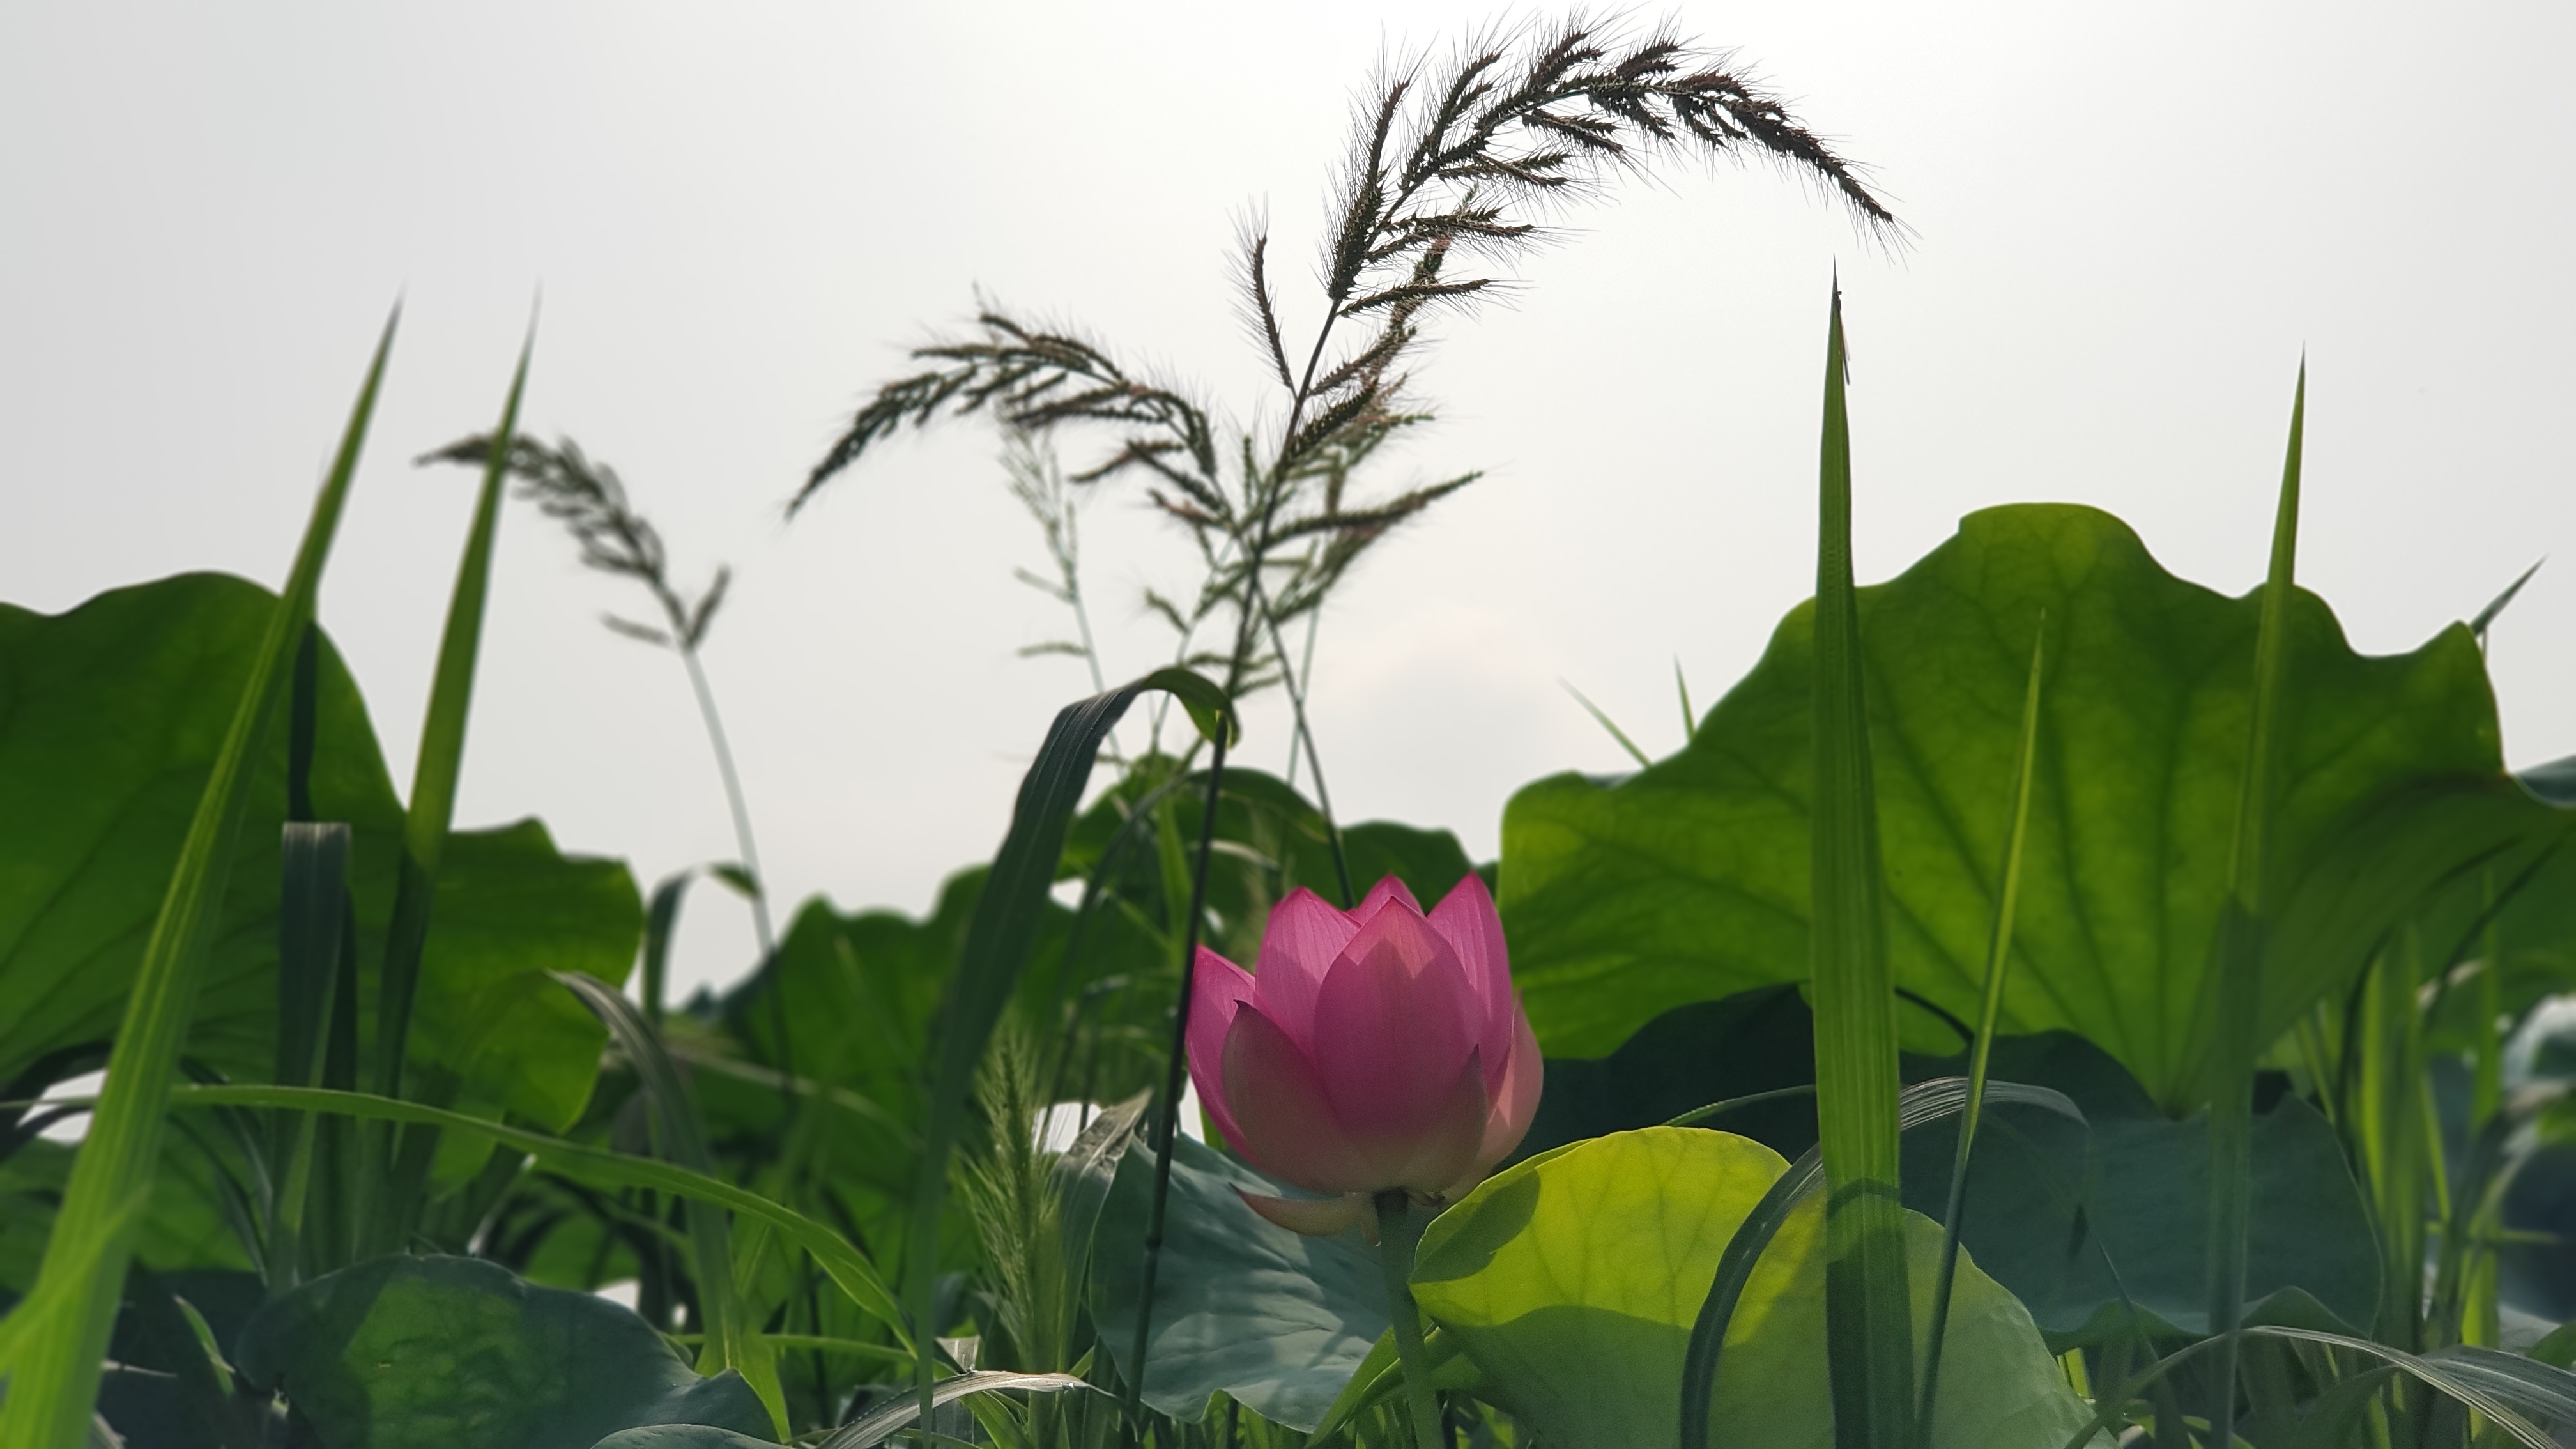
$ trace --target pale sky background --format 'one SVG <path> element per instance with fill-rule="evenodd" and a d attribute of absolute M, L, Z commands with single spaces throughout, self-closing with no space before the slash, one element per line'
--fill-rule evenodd
<path fill-rule="evenodd" d="M 1292 331 L 1309 326 L 1323 185 L 1371 63 L 1496 18 L 1489 4 L 16 4 L 0 9 L 0 598 L 53 612 L 105 588 L 195 568 L 278 582 L 385 310 L 404 298 L 404 329 L 322 604 L 404 780 L 473 485 L 408 459 L 493 420 L 534 294 L 544 302 L 526 423 L 616 464 L 692 583 L 727 561 L 738 581 L 708 647 L 778 894 L 921 910 L 948 871 L 989 854 L 1051 711 L 1088 688 L 1077 661 L 1014 656 L 1064 629 L 1057 607 L 1010 577 L 1045 558 L 976 425 L 901 440 L 790 526 L 780 506 L 863 393 L 904 367 L 903 347 L 965 317 L 974 289 L 1090 329 L 1247 417 L 1276 407 L 1236 323 L 1227 265 L 1238 216 L 1266 205 Z M 1838 259 L 1851 317 L 1861 576 L 1883 579 L 1943 539 L 1963 512 L 2006 500 L 2082 500 L 2131 520 L 2170 569 L 2233 594 L 2257 582 L 2298 356 L 2312 372 L 2302 570 L 2368 651 L 2404 650 L 2555 554 L 2494 635 L 2509 762 L 2576 754 L 2576 496 L 2566 444 L 2575 321 L 2576 6 L 2456 4 L 1690 4 L 1670 12 L 1686 33 L 1734 47 L 1875 174 L 1920 239 L 1893 261 L 1771 170 L 1680 166 L 1578 214 L 1511 305 L 1451 327 L 1419 381 L 1446 413 L 1381 478 L 1389 487 L 1479 466 L 1490 476 L 1371 558 L 1326 621 L 1313 714 L 1343 814 L 1447 825 L 1489 856 L 1511 791 L 1556 769 L 1623 769 L 1626 758 L 1556 684 L 1572 680 L 1658 754 L 1679 745 L 1675 657 L 1705 709 L 1808 589 L 1824 299 Z M 471 824 L 540 814 L 569 848 L 627 857 L 641 878 L 733 852 L 720 794 L 676 660 L 606 634 L 596 615 L 639 605 L 529 510 L 506 518 L 461 810 Z M 1138 594 L 1190 582 L 1181 542 L 1117 488 L 1087 512 L 1091 588 L 1112 675 L 1141 673 L 1169 648 Z M 740 906 L 706 893 L 683 931 L 680 982 L 730 978 L 751 954 Z M 1279 769 L 1288 734 L 1277 711 L 1252 718 L 1247 759 Z"/>

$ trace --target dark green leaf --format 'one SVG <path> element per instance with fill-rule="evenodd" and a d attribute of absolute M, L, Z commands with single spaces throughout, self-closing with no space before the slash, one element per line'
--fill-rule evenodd
<path fill-rule="evenodd" d="M 68 613 L 45 617 L 0 605 L 0 811 L 13 825 L 0 839 L 0 1080 L 59 1047 L 112 1035 L 189 817 L 276 600 L 255 584 L 203 573 L 102 594 Z M 449 839 L 412 1035 L 412 1065 L 462 1074 L 459 1102 L 479 1110 L 512 1110 L 552 1130 L 569 1124 L 587 1097 L 603 1035 L 588 1013 L 549 986 L 550 1001 L 502 1020 L 488 1008 L 506 981 L 570 969 L 620 983 L 631 968 L 642 908 L 623 865 L 564 857 L 535 822 Z M 254 763 L 241 851 L 197 999 L 187 1053 L 241 1080 L 275 1070 L 280 827 L 285 816 L 286 741 L 275 738 Z M 318 815 L 355 825 L 352 880 L 361 944 L 361 1000 L 371 1001 L 391 903 L 402 816 L 355 685 L 326 638 L 319 643 L 313 797 Z"/>
<path fill-rule="evenodd" d="M 317 1280 L 261 1310 L 242 1333 L 236 1366 L 253 1384 L 281 1389 L 330 1449 L 586 1449 L 616 1430 L 644 1424 L 702 1424 L 756 1434 L 768 1428 L 768 1414 L 737 1374 L 698 1378 L 642 1319 L 623 1307 L 592 1295 L 530 1286 L 495 1265 L 470 1259 L 397 1257 L 370 1261 Z"/>
<path fill-rule="evenodd" d="M 1149 1346 L 1148 1405 L 1189 1423 L 1204 1417 L 1211 1394 L 1223 1392 L 1270 1420 L 1307 1432 L 1320 1421 L 1389 1324 L 1380 1264 L 1355 1231 L 1335 1238 L 1304 1237 L 1267 1222 L 1242 1202 L 1237 1189 L 1278 1197 L 1297 1194 L 1195 1139 L 1176 1140 Z M 1122 1160 L 1095 1234 L 1093 1314 L 1123 1373 L 1137 1315 L 1142 1246 L 1153 1188 L 1153 1155 L 1140 1143 Z"/>

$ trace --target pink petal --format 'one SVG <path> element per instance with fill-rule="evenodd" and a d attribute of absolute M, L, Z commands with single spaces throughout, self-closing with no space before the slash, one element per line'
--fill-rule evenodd
<path fill-rule="evenodd" d="M 1480 1180 L 1515 1149 L 1525 1136 L 1533 1120 L 1543 1087 L 1543 1058 L 1524 1013 L 1515 1002 L 1511 1007 L 1513 1043 L 1501 1072 L 1501 1083 L 1493 1095 L 1473 1173 L 1473 1180 Z"/>
<path fill-rule="evenodd" d="M 1391 874 L 1384 877 L 1371 888 L 1362 900 L 1349 914 L 1354 923 L 1364 925 L 1376 916 L 1389 901 L 1400 901 L 1419 917 L 1422 913 L 1418 900 L 1399 878 Z"/>
<path fill-rule="evenodd" d="M 1339 1122 L 1352 1138 L 1379 1148 L 1408 1141 L 1430 1130 L 1447 1108 L 1458 1066 L 1475 1050 L 1482 1011 L 1451 948 L 1420 916 L 1391 904 L 1364 925 L 1329 973 L 1317 998 L 1312 1055 Z"/>
<path fill-rule="evenodd" d="M 1373 1217 L 1373 1204 L 1369 1196 L 1354 1192 L 1324 1199 L 1293 1199 L 1253 1194 L 1236 1189 L 1243 1201 L 1264 1219 L 1293 1232 L 1311 1236 L 1334 1236 Z"/>
<path fill-rule="evenodd" d="M 1186 1039 L 1188 1067 L 1203 1107 L 1229 1141 L 1240 1148 L 1243 1142 L 1224 1089 L 1222 1064 L 1224 1042 L 1238 1006 L 1254 997 L 1255 981 L 1251 975 L 1203 945 L 1194 959 L 1191 1007 Z"/>
<path fill-rule="evenodd" d="M 1238 1128 L 1233 1140 L 1249 1161 L 1295 1186 L 1326 1193 L 1371 1192 L 1384 1185 L 1371 1179 L 1368 1160 L 1339 1125 L 1314 1062 L 1257 1004 L 1248 1002 L 1237 1008 L 1222 1053 L 1224 1089 Z"/>
<path fill-rule="evenodd" d="M 1499 1095 L 1501 1075 L 1513 1044 L 1514 1019 L 1520 1014 L 1513 996 L 1504 932 L 1491 896 L 1480 877 L 1470 873 L 1429 913 L 1428 922 L 1451 946 L 1483 1006 L 1484 1018 L 1478 1038 L 1487 1065 L 1489 1093 Z"/>
<path fill-rule="evenodd" d="M 1316 994 L 1328 969 L 1359 930 L 1357 922 L 1301 886 L 1274 907 L 1264 930 L 1253 1000 L 1301 1046 L 1310 1046 Z"/>
<path fill-rule="evenodd" d="M 1472 1051 L 1455 1078 L 1436 1119 L 1425 1131 L 1400 1146 L 1402 1150 L 1385 1161 L 1381 1174 L 1389 1184 L 1426 1197 L 1441 1193 L 1473 1168 L 1489 1114 L 1480 1056 Z"/>

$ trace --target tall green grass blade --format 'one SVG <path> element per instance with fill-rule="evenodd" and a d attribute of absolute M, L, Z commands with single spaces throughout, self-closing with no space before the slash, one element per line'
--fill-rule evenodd
<path fill-rule="evenodd" d="M 1974 1038 L 1965 1109 L 1959 1131 L 1943 1225 L 1944 1239 L 1930 1324 L 1917 1436 L 1927 1444 L 1931 1435 L 1941 1361 L 1955 1281 L 1972 1148 L 1979 1121 L 2007 977 L 2037 751 L 2044 658 L 2045 614 L 2034 639 L 2014 786 L 2010 828 L 1999 878 L 1982 1001 Z"/>
<path fill-rule="evenodd" d="M 1694 711 L 1686 679 L 1680 662 L 1677 656 L 1674 661 L 1675 678 L 1684 728 L 1684 741 L 1686 746 L 1695 737 L 1697 726 L 1697 716 Z"/>
<path fill-rule="evenodd" d="M 1591 715 L 1642 768 L 1650 767 L 1652 760 L 1602 709 L 1568 681 L 1560 679 L 1561 686 Z"/>
<path fill-rule="evenodd" d="M 2515 599 L 2544 563 L 2545 559 L 2532 564 L 2469 622 L 2470 630 L 2483 647 L 2493 623 Z"/>
<path fill-rule="evenodd" d="M 1065 707 L 1055 718 L 1015 802 L 1012 823 L 990 870 L 944 999 L 929 1058 L 929 1085 L 908 1242 L 905 1301 L 918 1330 L 917 1385 L 923 1422 L 932 1418 L 937 1233 L 946 1198 L 949 1160 L 965 1118 L 976 1071 L 1002 1013 L 1026 966 L 1073 815 L 1088 785 L 1102 741 L 1138 696 L 1154 689 L 1174 694 L 1208 738 L 1234 733 L 1230 702 L 1216 685 L 1191 671 L 1166 667 L 1127 685 Z"/>
<path fill-rule="evenodd" d="M 2297 384 L 2256 645 L 2254 692 L 2244 773 L 2232 844 L 2228 894 L 2214 943 L 2218 956 L 2206 1021 L 2211 1052 L 2210 1190 L 2208 1324 L 2223 1339 L 2214 1356 L 2208 1413 L 2214 1442 L 2228 1444 L 2234 1421 L 2238 1330 L 2244 1304 L 2253 1083 L 2257 1059 L 2267 1044 L 2258 1038 L 2266 934 L 2269 840 L 2285 741 L 2290 669 L 2289 613 L 2293 594 L 2303 440 L 2305 371 L 2302 361 Z"/>
<path fill-rule="evenodd" d="M 1845 347 L 1838 285 L 1829 327 L 1820 469 L 1820 515 L 1813 678 L 1814 783 L 1811 810 L 1811 952 L 1820 1145 L 1830 1188 L 1827 1215 L 1827 1343 L 1838 1449 L 1901 1449 L 1912 1441 L 1915 1405 L 1907 1270 L 1902 1235 L 1898 1101 L 1900 1086 L 1894 995 L 1884 940 L 1882 871 L 1851 549 L 1851 463 L 1845 393 Z"/>
<path fill-rule="evenodd" d="M 104 1089 L 71 1174 L 31 1297 L 65 1292 L 56 1321 L 18 1346 L 0 1435 L 0 1449 L 69 1449 L 86 1435 L 131 1251 L 131 1226 L 157 1175 L 166 1103 L 227 886 L 253 774 L 289 684 L 291 657 L 312 620 L 319 583 L 373 414 L 394 334 L 395 318 L 389 318 L 173 872 L 112 1048 Z"/>
<path fill-rule="evenodd" d="M 506 463 L 533 347 L 533 331 L 523 344 L 497 434 L 505 442 L 487 463 L 452 594 L 422 731 L 405 821 L 395 897 L 379 978 L 375 1081 L 380 1095 L 402 1096 L 409 1034 L 440 867 L 453 818 L 489 587 L 491 563 L 507 475 Z M 362 1226 L 370 1253 L 399 1251 L 409 1242 L 436 1153 L 436 1135 L 385 1128 L 369 1135 L 364 1182 L 373 1194 Z M 428 1083 L 427 1097 L 448 1101 L 453 1083 Z"/>
<path fill-rule="evenodd" d="M 346 823 L 290 822 L 283 827 L 279 929 L 277 1050 L 273 1081 L 291 1086 L 322 1086 L 343 968 L 355 948 L 347 884 L 352 828 Z M 308 1266 L 321 1271 L 338 1264 L 308 1263 L 302 1239 L 313 1167 L 316 1120 L 308 1114 L 283 1112 L 272 1115 L 268 1151 L 275 1190 L 269 1204 L 265 1261 L 269 1271 L 268 1291 L 273 1295 L 295 1287 Z"/>
<path fill-rule="evenodd" d="M 377 1091 L 386 1096 L 400 1096 L 409 1028 L 438 871 L 454 812 L 509 451 L 533 347 L 533 334 L 523 345 L 496 436 L 503 440 L 487 461 L 452 595 L 421 736 L 404 827 L 403 850 L 381 975 L 376 1072 Z"/>
<path fill-rule="evenodd" d="M 318 743 L 318 709 L 320 632 L 318 625 L 308 624 L 296 652 L 289 704 L 288 799 L 288 821 L 311 821 L 315 815 L 310 790 L 312 767 Z"/>

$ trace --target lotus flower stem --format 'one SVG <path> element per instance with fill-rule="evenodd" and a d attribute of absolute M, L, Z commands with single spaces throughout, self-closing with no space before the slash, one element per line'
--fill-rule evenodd
<path fill-rule="evenodd" d="M 1184 1077 L 1188 1068 L 1187 1045 L 1199 942 L 1227 745 L 1232 723 L 1228 718 L 1214 731 L 1200 837 L 1195 857 L 1181 971 L 1156 1140 L 1155 1182 L 1145 1241 L 1138 1312 L 1128 1369 L 1126 1416 L 1132 1427 L 1141 1411 L 1146 1359 Z"/>
<path fill-rule="evenodd" d="M 1420 1313 L 1409 1286 L 1418 1226 L 1413 1220 L 1409 1194 L 1400 1188 L 1377 1193 L 1374 1200 L 1381 1240 L 1381 1256 L 1389 1309 L 1414 1430 L 1415 1449 L 1445 1449 L 1441 1417 L 1421 1328 Z"/>

